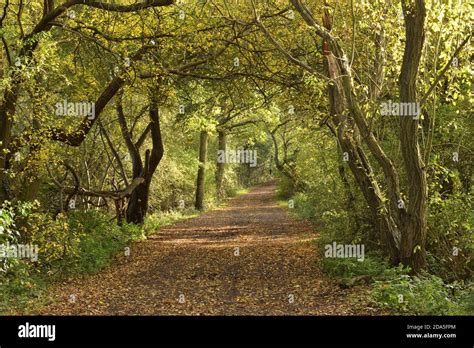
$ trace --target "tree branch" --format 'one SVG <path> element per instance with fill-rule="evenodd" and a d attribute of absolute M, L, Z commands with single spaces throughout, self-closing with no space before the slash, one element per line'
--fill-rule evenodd
<path fill-rule="evenodd" d="M 466 44 L 468 43 L 472 35 L 472 33 L 470 33 L 463 41 L 458 47 L 455 51 L 453 55 L 450 59 L 446 65 L 439 74 L 426 93 L 425 93 L 420 102 L 420 106 L 421 106 L 425 103 L 427 99 L 441 79 L 445 74 L 450 67 L 453 61 Z"/>

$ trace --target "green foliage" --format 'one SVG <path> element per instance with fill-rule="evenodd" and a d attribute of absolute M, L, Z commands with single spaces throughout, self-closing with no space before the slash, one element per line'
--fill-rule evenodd
<path fill-rule="evenodd" d="M 143 233 L 147 236 L 151 235 L 157 232 L 161 228 L 168 225 L 180 220 L 189 218 L 197 216 L 197 212 L 193 209 L 186 209 L 182 210 L 176 210 L 165 213 L 157 213 L 146 216 L 145 222 L 143 226 Z"/>
<path fill-rule="evenodd" d="M 16 259 L 11 260 L 8 274 L 0 276 L 0 315 L 4 313 L 10 313 L 17 308 L 23 307 L 32 303 L 34 299 L 41 295 L 45 285 L 45 282 L 32 270 L 31 266 L 23 261 Z"/>
<path fill-rule="evenodd" d="M 7 231 L 11 232 L 10 243 L 27 236 L 31 243 L 39 245 L 39 257 L 37 262 L 33 263 L 26 260 L 14 258 L 8 259 L 2 259 L 3 267 L 0 277 L 0 313 L 6 313 L 18 308 L 31 304 L 32 299 L 40 296 L 46 287 L 54 281 L 58 281 L 86 273 L 94 273 L 110 265 L 116 256 L 124 252 L 125 248 L 135 241 L 142 240 L 162 227 L 184 218 L 195 216 L 194 210 L 179 211 L 152 214 L 148 216 L 143 226 L 129 224 L 117 225 L 113 217 L 96 210 L 70 212 L 68 215 L 60 214 L 55 217 L 47 213 L 41 213 L 36 205 L 21 203 L 14 207 L 8 202 L 1 211 L 1 221 L 5 233 L 1 234 L 4 239 Z M 14 228 L 21 219 L 21 234 Z"/>
<path fill-rule="evenodd" d="M 392 309 L 400 313 L 408 314 L 429 315 L 453 315 L 474 314 L 473 305 L 473 290 L 472 285 L 459 283 L 445 284 L 442 279 L 434 275 L 427 274 L 411 277 L 405 274 L 402 274 L 397 277 L 384 281 L 376 282 L 372 295 L 379 306 Z"/>
<path fill-rule="evenodd" d="M 0 211 L 0 242 L 4 243 L 16 240 L 18 236 L 18 232 L 14 230 L 15 224 L 15 213 L 13 208 L 11 207 L 9 202 L 4 202 Z"/>
<path fill-rule="evenodd" d="M 317 244 L 323 249 L 323 245 L 330 244 L 333 242 L 351 244 L 349 243 L 364 244 L 369 244 L 373 229 L 371 225 L 358 218 L 356 213 L 360 212 L 364 212 L 364 208 L 359 205 L 355 207 L 356 211 L 349 211 L 343 208 L 345 204 L 343 193 L 339 192 L 335 193 L 329 192 L 321 186 L 321 192 L 315 191 L 308 193 L 297 192 L 293 198 L 294 204 L 294 211 L 300 218 L 312 221 L 320 232 Z"/>
<path fill-rule="evenodd" d="M 428 220 L 428 226 L 427 241 L 429 253 L 428 258 L 430 271 L 446 280 L 452 281 L 456 279 L 468 279 L 472 277 L 474 247 L 473 238 L 474 224 L 473 205 L 474 199 L 472 194 L 465 195 L 453 194 L 442 198 L 438 192 L 434 192 L 430 201 L 430 214 Z"/>
<path fill-rule="evenodd" d="M 360 278 L 365 279 L 367 283 L 372 283 L 371 298 L 375 305 L 401 314 L 432 315 L 474 315 L 474 295 L 472 282 L 462 282 L 444 283 L 442 279 L 435 275 L 426 273 L 418 276 L 409 276 L 409 269 L 402 266 L 401 264 L 397 267 L 391 267 L 387 261 L 373 255 L 366 255 L 363 262 L 350 258 L 326 258 L 321 261 L 321 266 L 325 273 L 339 280 L 342 284 L 352 285 Z"/>
<path fill-rule="evenodd" d="M 0 245 L 15 244 L 21 242 L 23 238 L 19 229 L 20 224 L 22 224 L 25 218 L 28 217 L 31 212 L 37 205 L 37 203 L 27 202 L 19 202 L 13 203 L 8 201 L 4 201 L 0 209 Z M 2 258 L 0 260 L 0 276 L 4 275 L 8 276 L 16 273 L 14 267 L 17 263 L 17 260 L 10 258 Z"/>
<path fill-rule="evenodd" d="M 249 192 L 249 190 L 245 188 L 240 188 L 242 189 L 235 189 L 231 191 L 230 196 L 237 196 L 245 194 Z"/>
<path fill-rule="evenodd" d="M 370 133 L 370 138 L 348 110 L 342 110 L 343 123 L 338 127 L 335 117 L 328 117 L 329 105 L 324 54 L 315 33 L 288 1 L 242 1 L 231 7 L 227 1 L 203 1 L 183 0 L 175 5 L 124 12 L 69 2 L 54 17 L 54 25 L 38 25 L 43 17 L 43 0 L 30 0 L 27 7 L 16 1 L 0 9 L 2 42 L 6 49 L 0 50 L 0 91 L 2 98 L 0 121 L 2 128 L 0 143 L 1 158 L 0 179 L 1 199 L 13 197 L 14 203 L 5 201 L 0 208 L 0 242 L 38 244 L 41 258 L 35 263 L 13 259 L 0 259 L 0 275 L 16 294 L 38 275 L 53 279 L 102 269 L 129 243 L 141 239 L 165 225 L 193 214 L 198 163 L 199 131 L 206 130 L 210 135 L 205 181 L 206 209 L 218 204 L 215 185 L 217 133 L 226 134 L 227 148 L 257 148 L 258 166 L 226 165 L 221 194 L 233 195 L 240 188 L 278 178 L 280 198 L 294 200 L 295 214 L 318 225 L 318 248 L 333 242 L 364 244 L 371 256 L 362 263 L 348 259 L 323 260 L 323 267 L 332 277 L 380 276 L 390 269 L 381 255 L 384 247 L 374 229 L 374 219 L 359 188 L 368 182 L 355 182 L 337 134 L 356 146 L 360 160 L 381 190 L 377 205 L 386 205 L 390 184 L 380 165 L 380 150 L 389 157 L 383 162 L 393 164 L 403 198 L 409 206 L 414 195 L 406 193 L 414 178 L 401 154 L 419 150 L 427 175 L 429 195 L 427 245 L 429 271 L 447 282 L 472 279 L 473 261 L 474 198 L 472 186 L 474 155 L 474 119 L 472 115 L 472 44 L 455 51 L 471 29 L 473 14 L 467 1 L 426 1 L 425 37 L 415 86 L 420 99 L 429 90 L 416 131 L 417 146 L 406 146 L 398 118 L 380 117 L 379 104 L 388 98 L 398 100 L 400 72 L 404 51 L 405 26 L 398 1 L 389 6 L 383 1 L 329 2 L 307 1 L 306 8 L 318 22 L 325 8 L 335 18 L 353 18 L 334 22 L 331 33 L 340 40 L 357 82 L 351 92 L 357 102 Z M 81 184 L 81 188 L 94 192 L 123 190 L 135 174 L 124 134 L 129 135 L 145 165 L 147 151 L 154 147 L 149 133 L 149 91 L 154 90 L 159 101 L 160 128 L 165 152 L 150 184 L 149 214 L 143 227 L 115 224 L 113 201 L 97 197 L 77 198 L 77 210 L 64 215 L 64 188 Z M 79 128 L 80 117 L 60 117 L 52 111 L 56 102 L 93 102 L 114 94 L 105 88 L 119 75 L 125 82 L 119 87 L 127 131 L 117 122 L 116 97 L 110 99 L 80 146 L 68 146 L 57 140 Z M 437 301 L 444 295 L 438 278 L 401 279 L 399 287 L 431 286 Z M 269 34 L 254 24 L 257 13 Z M 11 151 L 18 151 L 19 159 L 2 157 Z M 124 63 L 140 49 L 139 59 Z M 184 202 L 185 210 L 177 212 L 179 202 Z M 74 170 L 63 171 L 65 161 Z M 456 64 L 449 63 L 456 51 Z M 42 204 L 25 202 L 37 200 Z"/>
<path fill-rule="evenodd" d="M 95 272 L 109 265 L 115 255 L 123 251 L 125 247 L 132 241 L 142 239 L 143 234 L 139 226 L 124 224 L 121 227 L 114 222 L 111 217 L 96 211 L 85 211 L 72 214 L 69 221 L 70 227 L 70 231 L 79 236 L 77 242 L 72 249 L 74 251 L 67 257 L 63 258 L 55 268 L 61 270 L 63 276 Z"/>
<path fill-rule="evenodd" d="M 40 285 L 39 287 L 40 280 L 34 275 L 32 262 L 17 258 L 2 257 L 0 260 L 0 313 L 4 312 L 10 309 L 13 304 L 24 303 L 39 293 Z M 5 246 L 8 244 L 21 244 L 24 240 L 19 228 L 30 215 L 37 206 L 37 202 L 19 202 L 13 203 L 5 200 L 0 210 L 0 245 Z"/>
<path fill-rule="evenodd" d="M 311 197 L 310 195 L 303 193 L 296 193 L 291 199 L 293 200 L 295 212 L 300 218 L 315 221 L 319 221 L 319 216 L 317 216 L 316 197 Z"/>
<path fill-rule="evenodd" d="M 375 278 L 381 278 L 389 276 L 390 272 L 394 272 L 398 271 L 402 272 L 405 270 L 396 268 L 390 270 L 389 265 L 386 261 L 375 256 L 367 256 L 367 254 L 362 262 L 354 258 L 322 258 L 321 265 L 325 273 L 333 277 L 342 278 L 351 278 L 359 276 L 367 276 Z"/>

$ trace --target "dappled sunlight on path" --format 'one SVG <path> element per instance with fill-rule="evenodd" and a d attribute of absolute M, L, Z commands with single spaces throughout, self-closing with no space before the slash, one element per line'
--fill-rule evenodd
<path fill-rule="evenodd" d="M 377 314 L 367 303 L 353 303 L 361 299 L 349 299 L 355 292 L 363 293 L 362 288 L 342 289 L 333 281 L 324 276 L 319 267 L 319 260 L 313 242 L 318 236 L 308 223 L 291 218 L 285 210 L 277 205 L 274 183 L 253 188 L 249 193 L 230 200 L 228 206 L 208 212 L 198 217 L 180 222 L 162 229 L 145 241 L 133 244 L 130 258 L 119 257 L 116 264 L 95 275 L 82 277 L 53 287 L 49 295 L 49 303 L 41 310 L 41 314 L 166 315 L 316 315 Z M 70 302 L 72 294 L 75 300 Z"/>

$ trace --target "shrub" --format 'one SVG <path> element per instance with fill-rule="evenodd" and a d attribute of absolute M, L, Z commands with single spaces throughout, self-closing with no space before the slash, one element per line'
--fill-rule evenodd
<path fill-rule="evenodd" d="M 143 231 L 144 235 L 148 236 L 152 234 L 157 232 L 160 228 L 164 226 L 169 225 L 179 220 L 190 218 L 197 215 L 197 212 L 193 209 L 185 209 L 183 210 L 166 212 L 166 213 L 159 212 L 149 215 L 145 218 L 145 222 L 143 226 Z"/>
<path fill-rule="evenodd" d="M 363 262 L 352 258 L 323 258 L 321 264 L 324 272 L 334 277 L 345 278 L 349 278 L 359 276 L 381 277 L 389 267 L 388 263 L 385 261 L 376 257 L 365 256 Z"/>
<path fill-rule="evenodd" d="M 287 199 L 291 197 L 295 194 L 295 189 L 294 184 L 289 178 L 284 175 L 279 173 L 278 190 L 278 195 L 280 198 Z"/>
<path fill-rule="evenodd" d="M 427 249 L 429 251 L 427 261 L 428 259 L 429 270 L 445 280 L 452 281 L 459 279 L 467 279 L 472 278 L 474 244 L 472 239 L 474 227 L 474 214 L 472 214 L 474 198 L 472 194 L 465 197 L 453 195 L 443 199 L 438 193 L 434 193 L 430 200 L 430 214 L 428 218 Z M 457 252 L 454 251 L 456 247 Z"/>
<path fill-rule="evenodd" d="M 446 285 L 441 278 L 434 275 L 427 274 L 411 277 L 405 274 L 402 274 L 397 277 L 387 280 L 381 281 L 376 283 L 372 292 L 372 296 L 379 306 L 387 308 L 393 309 L 400 313 L 424 315 L 448 315 L 473 314 L 472 285 L 457 283 Z"/>
<path fill-rule="evenodd" d="M 69 257 L 61 261 L 68 266 L 61 269 L 67 268 L 67 275 L 79 273 L 84 273 L 95 272 L 109 265 L 115 255 L 123 251 L 124 249 L 131 241 L 143 239 L 144 235 L 140 226 L 125 224 L 119 226 L 108 216 L 98 211 L 93 210 L 76 212 L 70 215 L 70 232 L 78 236 L 77 244 L 73 247 L 74 251 Z"/>
<path fill-rule="evenodd" d="M 1 257 L 0 262 L 0 313 L 8 311 L 14 304 L 23 303 L 33 296 L 37 295 L 40 287 L 38 285 L 39 280 L 31 275 L 32 265 L 29 261 L 16 258 Z M 20 202 L 12 203 L 5 200 L 0 209 L 0 245 L 8 244 L 16 244 L 25 241 L 18 228 L 31 213 L 32 210 L 38 205 L 37 202 Z"/>

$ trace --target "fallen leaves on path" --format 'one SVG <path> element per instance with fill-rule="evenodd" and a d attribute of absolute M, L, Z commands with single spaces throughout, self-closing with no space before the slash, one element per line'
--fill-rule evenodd
<path fill-rule="evenodd" d="M 130 257 L 120 256 L 116 264 L 97 274 L 80 277 L 74 280 L 56 285 L 49 290 L 47 304 L 36 314 L 69 315 L 328 315 L 379 314 L 379 311 L 369 306 L 363 296 L 367 289 L 361 286 L 343 289 L 334 281 L 326 277 L 319 268 L 318 258 L 313 241 L 318 235 L 308 223 L 293 219 L 274 201 L 275 186 L 270 184 L 254 188 L 248 194 L 232 199 L 227 207 L 206 213 L 196 218 L 179 222 L 161 230 L 147 240 L 133 245 Z"/>

